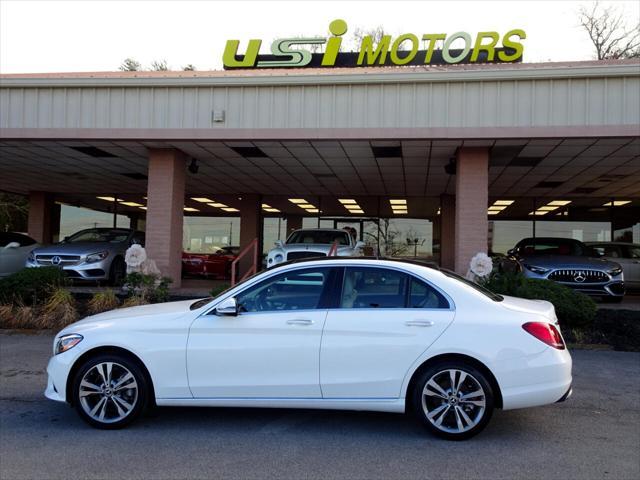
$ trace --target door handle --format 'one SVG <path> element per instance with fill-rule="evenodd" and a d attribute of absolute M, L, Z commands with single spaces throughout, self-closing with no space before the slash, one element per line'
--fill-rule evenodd
<path fill-rule="evenodd" d="M 300 326 L 312 325 L 314 322 L 312 320 L 306 319 L 292 319 L 285 322 L 289 325 L 302 325 Z"/>
<path fill-rule="evenodd" d="M 434 321 L 422 320 L 410 320 L 405 322 L 406 327 L 407 326 L 426 327 L 430 327 L 434 325 Z"/>

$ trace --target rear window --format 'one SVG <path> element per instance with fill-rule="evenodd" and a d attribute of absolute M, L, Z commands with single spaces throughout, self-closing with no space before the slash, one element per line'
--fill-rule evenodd
<path fill-rule="evenodd" d="M 458 281 L 471 287 L 478 291 L 492 300 L 498 302 L 503 301 L 504 297 L 491 291 L 488 289 L 474 282 L 470 281 L 463 277 L 451 271 L 444 269 L 440 271 L 448 277 Z"/>

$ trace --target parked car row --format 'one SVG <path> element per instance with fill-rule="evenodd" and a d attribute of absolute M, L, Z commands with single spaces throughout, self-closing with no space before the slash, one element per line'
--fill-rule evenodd
<path fill-rule="evenodd" d="M 640 289 L 640 245 L 620 242 L 582 242 L 572 239 L 544 237 L 524 238 L 499 261 L 505 270 L 521 271 L 526 277 L 553 280 L 589 295 L 616 302 L 622 301 L 626 289 Z M 43 247 L 27 235 L 10 232 L 0 233 L 0 277 L 8 275 L 24 267 L 59 266 L 73 279 L 119 283 L 126 273 L 125 252 L 134 243 L 145 245 L 145 233 L 130 229 L 118 228 L 92 228 L 80 231 L 53 245 Z M 265 267 L 269 268 L 293 260 L 333 255 L 347 257 L 362 256 L 365 244 L 347 230 L 319 228 L 295 230 L 285 241 L 279 240 L 266 256 Z M 182 274 L 221 279 L 230 278 L 232 265 L 239 252 L 239 247 L 226 246 L 213 253 L 182 252 Z"/>

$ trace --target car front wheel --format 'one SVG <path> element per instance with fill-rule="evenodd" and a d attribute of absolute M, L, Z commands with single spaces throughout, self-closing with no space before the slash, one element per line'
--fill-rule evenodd
<path fill-rule="evenodd" d="M 124 427 L 136 419 L 142 412 L 146 405 L 149 391 L 145 377 L 137 363 L 123 355 L 99 355 L 90 359 L 82 365 L 75 376 L 73 388 L 73 399 L 74 405 L 81 418 L 94 427 L 104 429 L 115 429 Z"/>
<path fill-rule="evenodd" d="M 463 440 L 478 434 L 487 424 L 492 416 L 494 405 L 494 398 L 492 389 L 484 374 L 477 369 L 462 362 L 451 361 L 434 364 L 422 372 L 416 383 L 412 393 L 412 402 L 414 413 L 429 431 L 440 437 L 450 440 Z"/>

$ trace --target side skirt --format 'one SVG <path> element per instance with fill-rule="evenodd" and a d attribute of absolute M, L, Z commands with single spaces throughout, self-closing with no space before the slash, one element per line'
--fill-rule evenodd
<path fill-rule="evenodd" d="M 157 398 L 155 403 L 159 406 L 182 406 L 205 407 L 236 407 L 259 408 L 285 408 L 318 409 L 352 410 L 365 411 L 374 411 L 396 413 L 405 413 L 405 398 L 385 399 L 324 399 L 318 398 L 300 399 L 278 398 Z"/>

